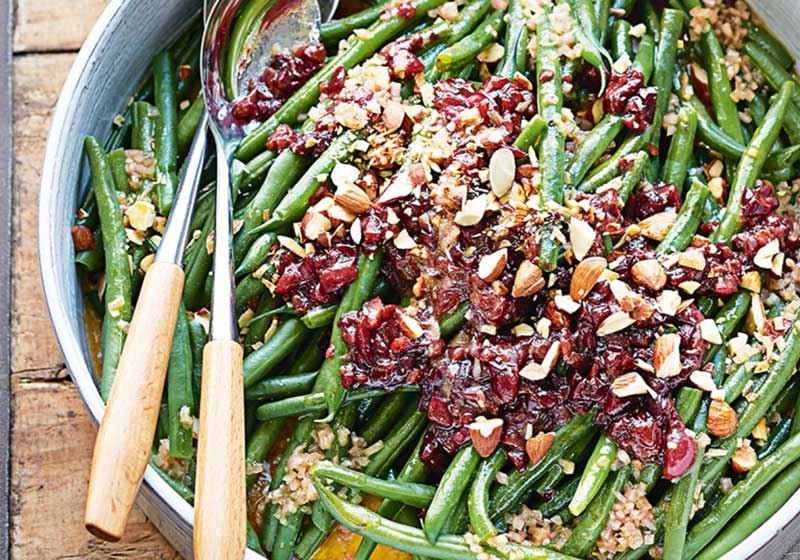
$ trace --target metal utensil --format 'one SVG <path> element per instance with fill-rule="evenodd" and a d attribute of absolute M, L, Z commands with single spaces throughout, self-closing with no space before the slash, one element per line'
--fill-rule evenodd
<path fill-rule="evenodd" d="M 184 166 L 184 172 L 167 226 L 154 261 L 145 276 L 95 445 L 85 515 L 85 525 L 90 532 L 103 539 L 116 541 L 122 536 L 147 463 L 157 420 L 184 281 L 182 262 L 190 220 L 206 148 L 209 113 L 204 111 Z M 218 396 L 220 402 L 204 399 L 200 409 L 207 409 L 206 418 L 229 412 L 238 416 L 231 419 L 241 433 L 243 423 L 241 377 L 242 351 L 238 344 L 237 327 L 232 305 L 233 279 L 226 271 L 232 268 L 229 164 L 234 147 L 247 128 L 230 122 L 228 110 L 230 103 L 221 96 L 218 67 L 218 54 L 224 44 L 231 21 L 242 0 L 220 0 L 209 15 L 222 16 L 204 36 L 204 52 L 216 53 L 217 59 L 203 57 L 203 76 L 214 76 L 213 88 L 205 90 L 217 125 L 212 128 L 218 147 L 218 180 L 216 192 L 216 245 L 220 250 L 215 251 L 211 341 L 204 352 L 204 367 L 212 370 L 232 368 L 233 375 L 207 375 L 211 383 L 228 378 L 228 386 L 203 388 L 203 393 Z M 247 68 L 264 67 L 271 57 L 271 51 L 261 43 L 291 45 L 312 39 L 319 28 L 319 8 L 314 0 L 279 3 L 266 13 L 265 21 L 252 44 L 260 55 L 251 57 Z M 233 408 L 218 409 L 224 400 Z M 201 437 L 198 454 L 205 448 Z M 298 18 L 298 8 L 304 10 L 303 18 Z M 219 436 L 226 440 L 236 433 Z M 205 49 L 206 39 L 212 47 Z M 244 485 L 243 461 L 241 479 Z"/>
<path fill-rule="evenodd" d="M 235 149 L 248 127 L 237 122 L 231 112 L 231 101 L 225 97 L 221 71 L 223 48 L 240 1 L 218 0 L 210 10 L 202 44 L 201 77 L 206 105 L 210 118 L 209 128 L 215 141 L 217 156 L 215 238 L 210 339 L 204 349 L 196 480 L 194 554 L 196 559 L 240 559 L 244 557 L 246 538 L 245 452 L 243 386 L 243 350 L 239 343 L 234 301 L 232 202 L 230 167 Z M 280 0 L 267 12 L 249 56 L 251 61 L 240 73 L 240 83 L 246 83 L 260 73 L 272 57 L 272 45 L 290 46 L 318 41 L 320 13 L 316 0 Z"/>

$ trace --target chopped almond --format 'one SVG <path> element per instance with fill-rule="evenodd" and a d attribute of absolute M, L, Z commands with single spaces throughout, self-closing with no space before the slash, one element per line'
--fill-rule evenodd
<path fill-rule="evenodd" d="M 503 420 L 499 418 L 488 419 L 482 416 L 478 416 L 468 427 L 473 446 L 480 456 L 485 458 L 490 456 L 495 450 L 500 442 L 503 426 Z"/>
<path fill-rule="evenodd" d="M 486 282 L 492 282 L 500 277 L 507 262 L 508 256 L 507 248 L 503 248 L 482 257 L 479 263 L 478 274 L 480 278 Z"/>
<path fill-rule="evenodd" d="M 733 434 L 737 428 L 738 420 L 736 413 L 732 407 L 723 400 L 719 399 L 712 399 L 709 409 L 707 424 L 708 432 L 715 437 L 727 437 Z"/>
<path fill-rule="evenodd" d="M 607 268 L 607 262 L 605 258 L 601 257 L 591 257 L 581 261 L 576 267 L 571 280 L 570 289 L 570 295 L 574 301 L 580 301 L 588 294 Z"/>
<path fill-rule="evenodd" d="M 544 288 L 545 283 L 541 269 L 537 265 L 526 259 L 520 265 L 515 276 L 512 292 L 512 296 L 516 298 L 534 295 Z"/>
<path fill-rule="evenodd" d="M 526 440 L 526 452 L 530 461 L 531 465 L 535 465 L 544 458 L 551 446 L 555 438 L 555 433 L 551 432 L 540 432 L 535 436 Z"/>
<path fill-rule="evenodd" d="M 631 270 L 632 277 L 636 283 L 642 286 L 655 291 L 660 290 L 666 283 L 667 279 L 665 271 L 663 267 L 657 259 L 645 259 L 634 264 Z"/>

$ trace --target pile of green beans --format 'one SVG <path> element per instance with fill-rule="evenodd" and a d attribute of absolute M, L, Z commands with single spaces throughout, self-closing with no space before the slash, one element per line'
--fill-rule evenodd
<path fill-rule="evenodd" d="M 781 508 L 800 488 L 800 385 L 795 374 L 800 358 L 800 318 L 793 318 L 782 294 L 755 297 L 776 275 L 761 269 L 756 288 L 743 285 L 726 297 L 699 297 L 694 302 L 720 334 L 701 357 L 716 390 L 682 381 L 672 386 L 675 411 L 697 441 L 697 454 L 678 481 L 661 482 L 661 464 L 642 464 L 603 428 L 607 412 L 581 405 L 567 422 L 547 434 L 550 446 L 521 470 L 514 469 L 511 448 L 499 443 L 487 453 L 467 437 L 438 472 L 422 459 L 429 427 L 424 383 L 394 389 L 345 389 L 339 372 L 350 357 L 341 317 L 359 311 L 373 297 L 406 306 L 421 299 L 398 289 L 390 250 L 359 251 L 355 279 L 324 305 L 302 310 L 275 290 L 287 240 L 304 242 L 298 226 L 334 181 L 330 174 L 342 163 L 369 168 L 363 146 L 372 126 L 338 132 L 318 156 L 266 149 L 267 141 L 281 124 L 302 135 L 316 130 L 316 110 L 328 110 L 335 101 L 320 92 L 340 68 L 352 75 L 374 56 L 382 64 L 386 46 L 418 33 L 426 38 L 415 53 L 424 68 L 416 76 L 394 77 L 401 100 L 424 107 L 424 118 L 403 121 L 403 151 L 389 174 L 382 168 L 373 174 L 388 182 L 411 171 L 414 157 L 430 148 L 433 105 L 422 84 L 454 79 L 476 87 L 491 77 L 529 85 L 535 107 L 515 129 L 497 120 L 518 165 L 514 185 L 533 184 L 526 205 L 538 213 L 526 255 L 547 278 L 546 293 L 564 288 L 559 273 L 579 260 L 568 222 L 578 206 L 613 189 L 625 210 L 656 185 L 674 185 L 679 201 L 662 233 L 650 238 L 652 254 L 668 269 L 687 249 L 711 243 L 736 247 L 737 234 L 749 226 L 743 213 L 750 191 L 767 183 L 783 198 L 800 175 L 800 90 L 791 54 L 754 20 L 742 23 L 747 32 L 740 49 L 757 73 L 752 95 L 740 95 L 724 58 L 731 45 L 711 27 L 697 31 L 691 15 L 704 6 L 701 0 L 623 0 L 558 0 L 547 2 L 468 0 L 458 5 L 440 0 L 411 0 L 414 15 L 397 16 L 395 3 L 381 2 L 320 26 L 328 60 L 275 113 L 253 128 L 236 149 L 233 167 L 235 295 L 245 359 L 247 489 L 254 504 L 248 527 L 248 547 L 275 560 L 311 559 L 338 525 L 362 537 L 349 553 L 357 560 L 369 560 L 380 543 L 423 559 L 499 558 L 561 560 L 594 558 L 620 496 L 638 483 L 653 506 L 654 526 L 645 532 L 666 560 L 713 559 L 730 551 Z M 104 143 L 90 136 L 84 142 L 88 189 L 75 222 L 76 262 L 87 302 L 102 320 L 100 395 L 108 398 L 142 278 L 152 260 L 173 202 L 184 159 L 205 106 L 199 90 L 199 52 L 202 30 L 198 21 L 157 57 Z M 184 500 L 194 501 L 195 424 L 200 398 L 203 347 L 208 337 L 214 219 L 214 157 L 208 156 L 196 201 L 184 261 L 186 277 L 150 464 Z M 605 113 L 603 98 L 611 75 L 630 68 L 658 93 L 645 131 L 630 129 L 624 114 Z M 232 99 L 240 95 L 239 68 L 255 30 L 274 0 L 244 0 L 235 18 L 222 68 L 225 91 Z M 286 513 L 270 498 L 294 472 L 298 452 L 318 453 L 303 476 L 318 496 L 305 507 Z M 569 530 L 540 544 L 504 539 L 524 506 Z M 438 319 L 438 336 L 453 345 L 476 333 L 470 295 Z M 740 359 L 731 340 L 752 334 L 763 314 L 784 320 L 780 342 Z M 598 236 L 592 250 L 612 261 L 639 232 L 633 227 Z M 711 410 L 724 404 L 736 415 L 736 426 L 726 435 L 715 435 Z M 506 203 L 484 177 L 478 194 L 488 196 L 488 214 Z M 357 465 L 348 454 L 356 441 L 372 450 L 367 463 Z M 649 544 L 613 556 L 627 560 L 653 555 Z M 744 468 L 734 462 L 753 445 L 753 462 Z M 379 499 L 374 511 L 359 504 L 366 495 Z M 319 443 L 326 426 L 334 433 L 332 444 Z M 528 313 L 523 319 L 537 326 L 542 316 Z M 552 376 L 570 369 L 562 359 Z M 371 190 L 372 208 L 382 206 Z M 426 173 L 440 172 L 426 162 Z"/>

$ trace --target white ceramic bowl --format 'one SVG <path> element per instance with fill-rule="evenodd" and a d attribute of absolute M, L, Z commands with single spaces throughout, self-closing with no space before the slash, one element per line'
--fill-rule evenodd
<path fill-rule="evenodd" d="M 187 20 L 186 15 L 200 11 L 201 0 L 113 0 L 96 23 L 73 65 L 54 112 L 42 173 L 39 215 L 39 239 L 40 263 L 45 294 L 55 331 L 69 371 L 94 422 L 98 424 L 105 409 L 94 380 L 85 331 L 81 296 L 74 263 L 74 252 L 69 230 L 82 195 L 80 181 L 83 137 L 89 133 L 103 139 L 110 133 L 111 121 L 134 91 L 138 78 L 144 75 L 150 61 L 166 42 L 176 37 Z M 191 558 L 193 509 L 148 466 L 145 475 L 138 502 L 150 519 L 183 557 Z M 773 560 L 780 557 L 800 536 L 800 495 L 799 491 L 768 521 L 723 558 L 727 560 L 754 558 Z M 800 2 L 796 0 L 751 0 L 751 5 L 795 54 L 800 53 Z M 259 559 L 260 555 L 248 552 L 248 558 Z"/>

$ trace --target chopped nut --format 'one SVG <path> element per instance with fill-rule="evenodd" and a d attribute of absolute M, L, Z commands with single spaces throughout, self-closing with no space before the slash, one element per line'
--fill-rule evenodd
<path fill-rule="evenodd" d="M 554 297 L 554 302 L 557 308 L 561 309 L 569 314 L 576 312 L 580 307 L 580 303 L 575 301 L 571 296 L 567 295 L 563 295 L 559 294 Z"/>
<path fill-rule="evenodd" d="M 530 362 L 519 371 L 520 376 L 533 381 L 538 381 L 547 377 L 554 368 L 560 355 L 560 341 L 554 341 L 548 350 L 541 364 L 534 361 Z"/>
<path fill-rule="evenodd" d="M 412 193 L 413 189 L 413 184 L 407 173 L 398 173 L 392 180 L 388 187 L 383 192 L 378 199 L 379 202 L 384 204 L 404 198 Z"/>
<path fill-rule="evenodd" d="M 399 322 L 400 330 L 407 336 L 413 340 L 415 340 L 423 336 L 424 332 L 423 328 L 417 320 L 405 313 L 400 314 Z"/>
<path fill-rule="evenodd" d="M 713 399 L 710 404 L 707 423 L 708 432 L 715 437 L 727 437 L 734 433 L 738 424 L 738 419 L 735 410 L 723 400 L 719 399 Z"/>
<path fill-rule="evenodd" d="M 772 267 L 774 258 L 780 251 L 780 247 L 778 239 L 774 239 L 758 250 L 753 259 L 754 264 L 763 269 L 770 270 Z"/>
<path fill-rule="evenodd" d="M 138 200 L 126 209 L 125 214 L 129 221 L 131 227 L 140 232 L 145 232 L 154 224 L 156 216 L 156 211 L 153 204 L 144 200 Z"/>
<path fill-rule="evenodd" d="M 631 273 L 634 280 L 638 284 L 652 290 L 659 290 L 665 286 L 667 280 L 665 270 L 658 260 L 654 259 L 645 259 L 634 264 L 631 270 Z"/>
<path fill-rule="evenodd" d="M 676 332 L 662 335 L 656 339 L 653 350 L 653 363 L 657 378 L 667 378 L 675 376 L 679 374 L 681 370 L 680 355 L 680 337 Z"/>
<path fill-rule="evenodd" d="M 311 240 L 317 240 L 320 235 L 330 229 L 332 224 L 328 218 L 321 214 L 310 209 L 305 215 L 303 219 L 303 231 L 306 237 Z"/>
<path fill-rule="evenodd" d="M 658 310 L 662 313 L 669 316 L 674 316 L 677 312 L 681 304 L 681 298 L 678 292 L 673 290 L 665 290 L 657 297 L 657 302 Z"/>
<path fill-rule="evenodd" d="M 598 327 L 597 332 L 597 336 L 604 336 L 618 332 L 623 330 L 635 323 L 635 321 L 626 311 L 617 311 L 612 313 L 603 320 Z"/>
<path fill-rule="evenodd" d="M 399 249 L 404 250 L 409 250 L 414 248 L 418 245 L 410 235 L 406 229 L 403 229 L 394 237 L 393 242 L 395 246 Z"/>
<path fill-rule="evenodd" d="M 733 471 L 739 474 L 747 473 L 753 468 L 755 467 L 758 461 L 755 450 L 750 445 L 743 445 L 736 448 L 731 458 L 731 467 Z"/>
<path fill-rule="evenodd" d="M 489 180 L 493 193 L 499 198 L 505 195 L 511 188 L 513 184 L 516 171 L 516 164 L 514 156 L 510 149 L 506 148 L 501 148 L 492 154 L 489 164 Z"/>
<path fill-rule="evenodd" d="M 570 219 L 569 227 L 570 241 L 572 247 L 572 251 L 578 261 L 582 260 L 591 248 L 594 243 L 596 232 L 587 222 L 574 217 Z"/>
<path fill-rule="evenodd" d="M 522 261 L 516 273 L 512 290 L 512 296 L 516 298 L 523 297 L 527 297 L 539 292 L 545 285 L 545 283 L 541 269 L 536 265 L 527 259 Z"/>
<path fill-rule="evenodd" d="M 279 244 L 293 253 L 302 258 L 306 257 L 306 251 L 297 241 L 292 238 L 285 236 L 277 236 L 277 240 Z"/>
<path fill-rule="evenodd" d="M 461 210 L 457 212 L 454 220 L 457 225 L 468 227 L 478 224 L 482 219 L 486 210 L 487 204 L 487 199 L 486 195 L 482 194 L 474 198 L 466 201 L 463 205 Z"/>
<path fill-rule="evenodd" d="M 696 370 L 690 374 L 690 379 L 695 386 L 704 391 L 708 392 L 712 392 L 717 389 L 716 385 L 710 372 L 703 370 Z"/>
<path fill-rule="evenodd" d="M 674 223 L 677 216 L 674 212 L 661 212 L 650 216 L 639 222 L 640 233 L 647 238 L 657 241 L 662 241 Z"/>
<path fill-rule="evenodd" d="M 477 55 L 477 60 L 481 62 L 487 63 L 491 63 L 499 61 L 503 57 L 504 53 L 504 47 L 497 43 L 492 43 Z"/>
<path fill-rule="evenodd" d="M 767 440 L 769 436 L 769 430 L 767 426 L 766 418 L 761 418 L 761 419 L 752 431 L 751 436 L 755 439 L 763 442 Z"/>
<path fill-rule="evenodd" d="M 480 456 L 485 458 L 491 455 L 499 445 L 503 427 L 503 420 L 499 418 L 488 419 L 483 416 L 478 416 L 468 427 L 473 446 Z"/>
<path fill-rule="evenodd" d="M 700 330 L 702 339 L 713 344 L 722 344 L 723 342 L 720 332 L 714 319 L 706 319 L 700 322 Z"/>
<path fill-rule="evenodd" d="M 540 432 L 535 436 L 526 440 L 526 451 L 531 465 L 535 465 L 545 457 L 555 438 L 555 432 Z"/>
<path fill-rule="evenodd" d="M 330 174 L 330 180 L 337 188 L 341 188 L 352 185 L 357 181 L 360 175 L 360 172 L 358 168 L 352 165 L 343 163 L 336 163 Z"/>
<path fill-rule="evenodd" d="M 486 282 L 491 282 L 499 278 L 507 262 L 508 256 L 508 252 L 506 248 L 503 248 L 481 258 L 479 263 L 478 274 L 480 278 Z"/>
<path fill-rule="evenodd" d="M 613 393 L 618 397 L 622 398 L 630 396 L 648 394 L 655 395 L 655 393 L 638 373 L 634 372 L 630 372 L 622 375 L 613 380 L 611 387 Z"/>
<path fill-rule="evenodd" d="M 572 299 L 579 302 L 588 294 L 607 268 L 607 262 L 605 258 L 601 257 L 591 257 L 581 261 L 576 267 L 571 280 L 570 289 L 570 295 Z"/>
<path fill-rule="evenodd" d="M 754 293 L 759 293 L 761 290 L 761 277 L 759 271 L 753 270 L 743 274 L 740 283 L 741 287 L 750 291 Z"/>
<path fill-rule="evenodd" d="M 704 270 L 706 266 L 706 262 L 702 250 L 695 248 L 690 248 L 678 255 L 678 264 L 685 267 L 700 271 Z"/>
<path fill-rule="evenodd" d="M 338 187 L 334 197 L 335 202 L 341 207 L 352 214 L 357 215 L 369 209 L 371 202 L 369 197 L 365 191 L 354 184 L 347 184 Z"/>

